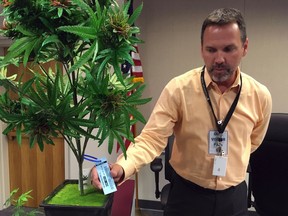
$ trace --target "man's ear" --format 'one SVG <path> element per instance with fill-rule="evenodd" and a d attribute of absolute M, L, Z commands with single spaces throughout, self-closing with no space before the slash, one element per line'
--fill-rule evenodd
<path fill-rule="evenodd" d="M 243 47 L 244 48 L 243 53 L 243 57 L 246 56 L 246 55 L 248 51 L 248 38 L 246 38 L 246 42 L 245 40 Z"/>

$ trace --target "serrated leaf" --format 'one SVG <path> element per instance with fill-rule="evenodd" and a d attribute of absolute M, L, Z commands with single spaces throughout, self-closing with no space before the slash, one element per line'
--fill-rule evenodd
<path fill-rule="evenodd" d="M 91 39 L 91 40 L 96 38 L 97 37 L 97 33 L 96 29 L 92 27 L 82 26 L 62 26 L 58 28 L 58 29 L 62 31 L 74 34 L 82 38 L 87 39 Z"/>
<path fill-rule="evenodd" d="M 76 70 L 82 66 L 87 63 L 93 54 L 95 50 L 96 44 L 97 42 L 95 41 L 91 46 L 79 59 L 69 70 L 70 73 Z"/>
<path fill-rule="evenodd" d="M 36 35 L 32 34 L 34 33 L 28 30 L 29 29 L 24 29 L 21 25 L 17 25 L 16 28 L 16 30 L 22 33 L 23 35 L 32 37 Z"/>
<path fill-rule="evenodd" d="M 88 15 L 91 20 L 92 24 L 98 23 L 97 22 L 97 18 L 94 12 L 90 6 L 86 4 L 83 0 L 73 0 L 73 2 L 74 2 L 80 7 L 86 11 Z"/>
<path fill-rule="evenodd" d="M 9 52 L 7 54 L 4 58 L 2 62 L 2 64 L 4 64 L 12 60 L 12 58 L 18 57 L 21 54 L 26 50 L 28 44 L 28 47 L 31 39 L 30 37 L 22 37 L 24 38 L 17 39 L 8 49 Z"/>

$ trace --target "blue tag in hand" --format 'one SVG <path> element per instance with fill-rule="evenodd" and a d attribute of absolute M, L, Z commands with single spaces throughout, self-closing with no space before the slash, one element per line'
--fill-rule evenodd
<path fill-rule="evenodd" d="M 114 180 L 111 175 L 110 173 L 110 169 L 108 164 L 106 158 L 101 158 L 101 159 L 95 162 L 97 171 L 98 173 L 99 179 L 102 185 L 103 191 L 105 195 L 112 193 L 116 191 L 117 191 L 117 189 Z"/>

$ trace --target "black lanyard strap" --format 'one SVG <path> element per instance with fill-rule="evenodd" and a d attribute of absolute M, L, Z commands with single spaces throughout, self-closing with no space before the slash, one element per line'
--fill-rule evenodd
<path fill-rule="evenodd" d="M 223 121 L 217 119 L 217 118 L 214 111 L 210 97 L 207 89 L 204 77 L 205 66 L 204 66 L 201 73 L 201 82 L 204 93 L 207 101 L 212 111 L 217 128 L 218 132 L 221 134 L 223 133 L 231 117 L 234 112 L 236 107 L 239 100 L 240 95 L 242 87 L 242 77 L 240 73 L 240 88 L 229 110 L 226 116 Z"/>

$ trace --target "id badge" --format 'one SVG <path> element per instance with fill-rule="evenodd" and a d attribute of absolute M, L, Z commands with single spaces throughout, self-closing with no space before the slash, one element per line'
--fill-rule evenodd
<path fill-rule="evenodd" d="M 212 174 L 215 176 L 224 176 L 226 175 L 227 161 L 228 160 L 227 156 L 219 156 L 217 155 L 214 157 L 213 172 Z"/>
<path fill-rule="evenodd" d="M 209 145 L 208 150 L 209 154 L 216 155 L 223 154 L 228 155 L 228 133 L 229 132 L 225 131 L 221 134 L 217 131 L 215 130 L 211 130 L 213 131 L 209 131 L 208 138 L 209 136 Z M 221 149 L 221 152 L 218 150 Z"/>
<path fill-rule="evenodd" d="M 106 195 L 114 192 L 118 190 L 117 189 L 114 180 L 111 175 L 110 173 L 110 169 L 108 164 L 106 158 L 101 158 L 100 160 L 95 163 L 96 164 L 96 168 L 99 178 L 100 182 L 101 182 L 104 194 Z"/>

